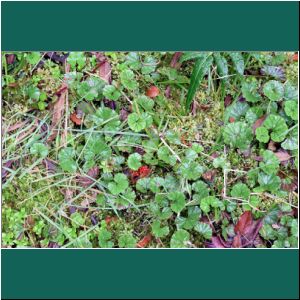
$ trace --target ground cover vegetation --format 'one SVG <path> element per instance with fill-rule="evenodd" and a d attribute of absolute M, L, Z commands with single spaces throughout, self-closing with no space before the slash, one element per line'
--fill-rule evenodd
<path fill-rule="evenodd" d="M 2 55 L 2 247 L 83 248 L 291 248 L 298 246 L 298 55 L 294 53 L 249 52 L 9 52 Z"/>

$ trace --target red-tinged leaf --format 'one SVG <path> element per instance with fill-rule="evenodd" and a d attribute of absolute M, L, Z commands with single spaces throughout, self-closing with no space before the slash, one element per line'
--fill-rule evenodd
<path fill-rule="evenodd" d="M 216 152 L 215 152 L 210 155 L 212 156 L 210 157 L 215 158 L 219 157 L 219 154 Z"/>
<path fill-rule="evenodd" d="M 56 173 L 58 166 L 54 161 L 48 158 L 45 158 L 42 162 L 46 169 L 49 173 L 54 173 L 52 174 Z"/>
<path fill-rule="evenodd" d="M 253 133 L 255 133 L 257 128 L 263 125 L 264 122 L 267 116 L 265 115 L 256 120 L 252 127 Z"/>
<path fill-rule="evenodd" d="M 113 222 L 116 222 L 118 218 L 117 217 L 107 216 L 105 219 L 106 224 L 108 225 Z"/>
<path fill-rule="evenodd" d="M 70 119 L 74 124 L 79 125 L 83 124 L 82 123 L 82 119 L 78 117 L 77 113 L 75 112 L 74 112 L 70 115 Z"/>
<path fill-rule="evenodd" d="M 15 60 L 15 55 L 13 54 L 7 54 L 6 57 L 7 64 L 13 64 Z"/>
<path fill-rule="evenodd" d="M 47 59 L 49 59 L 55 62 L 56 63 L 63 63 L 61 64 L 65 63 L 66 60 L 69 55 L 69 53 L 67 53 L 63 55 L 59 55 L 55 52 L 46 52 L 44 57 Z"/>
<path fill-rule="evenodd" d="M 234 117 L 230 117 L 229 120 L 230 123 L 234 123 L 235 122 L 235 118 Z"/>
<path fill-rule="evenodd" d="M 104 62 L 106 59 L 106 57 L 103 52 L 90 52 L 97 57 L 96 58 L 96 59 L 98 63 Z"/>
<path fill-rule="evenodd" d="M 152 86 L 147 90 L 146 95 L 151 98 L 154 98 L 159 95 L 160 91 L 159 90 L 156 86 Z"/>
<path fill-rule="evenodd" d="M 202 176 L 206 181 L 208 181 L 212 182 L 214 180 L 216 173 L 217 175 L 217 170 L 211 170 L 204 172 Z"/>
<path fill-rule="evenodd" d="M 227 244 L 218 236 L 214 236 L 211 238 L 211 242 L 210 242 L 206 244 L 208 248 L 228 248 L 224 245 Z"/>
<path fill-rule="evenodd" d="M 191 143 L 187 142 L 186 139 L 187 138 L 186 134 L 182 134 L 180 138 L 181 143 L 188 146 L 191 146 Z"/>
<path fill-rule="evenodd" d="M 253 220 L 252 216 L 251 211 L 245 211 L 240 217 L 234 229 L 235 233 L 243 235 L 247 232 L 248 227 L 252 226 Z"/>
<path fill-rule="evenodd" d="M 274 153 L 276 155 L 280 162 L 288 161 L 291 157 L 290 155 L 287 151 L 283 150 L 280 150 Z"/>
<path fill-rule="evenodd" d="M 93 179 L 97 179 L 97 178 L 99 175 L 100 171 L 98 166 L 94 166 L 96 167 L 92 167 L 87 173 L 88 177 L 86 176 L 79 176 L 77 177 L 77 181 L 81 186 L 86 187 L 90 186 L 91 185 L 95 182 Z"/>
<path fill-rule="evenodd" d="M 56 242 L 52 242 L 52 241 L 48 243 L 48 248 L 60 248 L 60 247 Z"/>
<path fill-rule="evenodd" d="M 140 175 L 138 171 L 129 170 L 129 176 L 132 183 L 135 184 L 140 177 Z"/>
<path fill-rule="evenodd" d="M 256 161 L 263 161 L 263 157 L 261 156 L 255 156 L 252 158 Z"/>
<path fill-rule="evenodd" d="M 66 91 L 68 87 L 66 86 L 68 85 L 63 84 L 55 94 L 58 96 L 59 96 L 64 92 Z"/>
<path fill-rule="evenodd" d="M 246 228 L 245 230 L 244 237 L 245 235 L 245 240 L 250 241 L 254 241 L 258 235 L 259 231 L 261 228 L 263 224 L 263 219 L 261 218 L 262 219 L 254 220 L 251 225 Z"/>
<path fill-rule="evenodd" d="M 281 188 L 286 191 L 291 192 L 296 191 L 298 188 L 298 174 L 297 170 L 294 170 L 291 175 L 292 177 L 292 179 L 290 183 L 283 183 L 281 184 Z M 282 179 L 286 178 L 286 175 L 283 173 L 279 172 L 278 174 Z"/>
<path fill-rule="evenodd" d="M 26 123 L 27 125 L 27 121 L 22 121 L 24 122 L 19 122 L 13 125 L 9 126 L 7 130 L 6 131 L 7 133 L 12 131 L 16 131 L 14 130 L 21 128 L 19 127 L 24 127 L 25 125 Z"/>
<path fill-rule="evenodd" d="M 170 98 L 171 96 L 171 86 L 167 86 L 165 92 L 165 96 L 166 98 Z"/>
<path fill-rule="evenodd" d="M 127 120 L 129 112 L 128 114 L 128 111 L 126 109 L 122 108 L 120 111 L 120 115 L 119 113 L 120 117 L 120 120 L 123 121 Z"/>
<path fill-rule="evenodd" d="M 271 140 L 268 144 L 268 150 L 273 151 L 273 152 L 276 151 L 277 147 L 276 148 L 276 143 L 275 142 Z"/>
<path fill-rule="evenodd" d="M 37 124 L 38 126 L 38 122 L 37 119 L 34 123 L 27 131 L 23 132 L 22 132 L 17 136 L 16 141 L 18 143 L 19 143 L 29 135 L 36 130 Z"/>
<path fill-rule="evenodd" d="M 298 61 L 298 53 L 295 53 L 293 56 L 293 60 L 296 61 Z"/>
<path fill-rule="evenodd" d="M 11 168 L 14 161 L 15 160 L 10 160 L 8 161 L 2 165 L 2 171 L 1 169 L 2 177 L 2 183 L 4 183 L 8 174 L 10 173 L 8 172 L 10 171 L 6 170 Z"/>
<path fill-rule="evenodd" d="M 111 77 L 111 73 L 112 69 L 107 57 L 105 56 L 103 52 L 91 52 L 92 54 L 96 56 L 97 63 L 98 63 L 96 68 L 92 71 L 95 72 L 98 68 L 98 73 L 100 78 L 110 84 L 112 80 Z"/>
<path fill-rule="evenodd" d="M 184 52 L 175 52 L 172 58 L 170 65 L 173 68 L 177 68 L 181 65 L 178 62 L 183 53 Z"/>
<path fill-rule="evenodd" d="M 242 242 L 240 233 L 239 233 L 234 237 L 233 241 L 232 246 L 234 248 L 241 248 L 242 246 Z"/>
<path fill-rule="evenodd" d="M 105 81 L 110 84 L 111 82 L 111 73 L 112 69 L 110 64 L 106 59 L 105 61 L 100 63 L 98 71 L 99 77 Z"/>
<path fill-rule="evenodd" d="M 149 234 L 148 234 L 137 243 L 137 248 L 144 248 L 151 242 L 152 236 Z"/>
<path fill-rule="evenodd" d="M 224 100 L 224 106 L 227 107 L 232 103 L 232 96 L 231 95 L 227 95 Z"/>
<path fill-rule="evenodd" d="M 206 111 L 210 109 L 211 107 L 211 105 L 207 104 L 199 104 L 199 106 L 202 111 Z"/>

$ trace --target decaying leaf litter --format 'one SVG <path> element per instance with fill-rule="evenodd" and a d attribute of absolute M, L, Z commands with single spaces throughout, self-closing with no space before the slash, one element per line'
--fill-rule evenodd
<path fill-rule="evenodd" d="M 205 248 L 294 248 L 298 243 L 298 54 L 285 52 L 125 52 L 14 52 L 2 54 L 2 247 L 85 248 Z"/>

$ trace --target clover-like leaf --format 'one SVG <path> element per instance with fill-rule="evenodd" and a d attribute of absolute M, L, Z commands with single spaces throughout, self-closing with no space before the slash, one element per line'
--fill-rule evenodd
<path fill-rule="evenodd" d="M 34 155 L 38 156 L 42 158 L 46 157 L 48 154 L 48 147 L 42 143 L 35 143 L 31 146 L 30 151 L 30 153 Z"/>
<path fill-rule="evenodd" d="M 250 195 L 250 190 L 246 184 L 240 183 L 238 183 L 234 185 L 231 191 L 231 196 L 233 197 L 240 198 L 246 200 L 248 200 Z"/>
<path fill-rule="evenodd" d="M 179 168 L 179 174 L 183 176 L 185 178 L 189 180 L 196 180 L 199 178 L 200 178 L 204 171 L 204 167 L 202 167 L 199 163 L 192 161 L 187 160 L 183 160 Z"/>
<path fill-rule="evenodd" d="M 207 184 L 200 180 L 198 180 L 192 184 L 192 189 L 197 193 L 192 197 L 194 198 L 200 202 L 200 200 L 208 196 L 209 194 L 209 190 Z"/>
<path fill-rule="evenodd" d="M 145 111 L 151 111 L 154 106 L 154 101 L 150 98 L 144 95 L 142 95 L 135 99 L 136 104 Z M 136 108 L 134 104 L 133 106 L 134 110 Z"/>
<path fill-rule="evenodd" d="M 298 103 L 296 101 L 290 100 L 289 101 L 285 101 L 284 106 L 284 110 L 287 116 L 291 117 L 293 120 L 297 121 L 298 119 Z"/>
<path fill-rule="evenodd" d="M 188 244 L 190 238 L 190 234 L 187 231 L 183 229 L 179 229 L 172 235 L 170 243 L 171 248 L 185 248 L 189 245 Z"/>
<path fill-rule="evenodd" d="M 128 179 L 125 174 L 119 173 L 114 176 L 114 182 L 110 182 L 108 185 L 108 188 L 110 192 L 114 195 L 116 195 L 125 192 L 129 185 Z"/>
<path fill-rule="evenodd" d="M 212 236 L 212 231 L 211 227 L 207 224 L 203 222 L 198 222 L 194 228 L 197 232 L 201 234 L 205 239 L 210 239 Z"/>
<path fill-rule="evenodd" d="M 32 65 L 36 65 L 39 61 L 41 58 L 41 53 L 39 52 L 31 52 L 27 54 L 26 57 L 27 62 L 31 64 Z"/>
<path fill-rule="evenodd" d="M 154 57 L 150 56 L 147 56 L 142 64 L 142 66 L 141 70 L 142 74 L 149 74 L 155 71 L 156 67 L 158 62 L 157 61 Z"/>
<path fill-rule="evenodd" d="M 105 85 L 105 82 L 101 79 L 97 77 L 91 77 L 86 80 L 79 83 L 77 87 L 77 91 L 80 97 L 87 100 L 91 101 L 97 98 L 102 92 Z"/>
<path fill-rule="evenodd" d="M 74 173 L 77 169 L 77 164 L 75 160 L 74 159 L 75 155 L 75 151 L 73 148 L 69 147 L 68 147 L 61 150 L 58 155 L 59 163 L 60 167 L 65 171 L 67 172 Z"/>
<path fill-rule="evenodd" d="M 253 81 L 251 82 L 243 82 L 242 87 L 242 91 L 243 95 L 249 103 L 250 102 L 255 103 L 261 101 L 262 99 L 260 95 L 257 90 L 258 90 L 257 82 Z"/>
<path fill-rule="evenodd" d="M 265 191 L 275 192 L 279 189 L 281 182 L 280 178 L 277 176 L 273 174 L 268 174 L 261 172 L 258 175 L 258 183 L 259 183 L 261 188 Z"/>
<path fill-rule="evenodd" d="M 141 63 L 139 54 L 136 52 L 129 52 L 126 57 L 126 62 L 124 63 L 132 69 L 137 70 L 141 68 Z"/>
<path fill-rule="evenodd" d="M 78 228 L 83 225 L 84 225 L 85 220 L 83 216 L 78 212 L 76 212 L 71 215 L 71 222 L 73 227 Z"/>
<path fill-rule="evenodd" d="M 288 80 L 284 85 L 284 99 L 288 101 L 291 100 L 297 101 L 298 99 L 298 89 L 292 85 Z"/>
<path fill-rule="evenodd" d="M 259 141 L 263 143 L 267 143 L 269 140 L 270 138 L 267 127 L 261 126 L 257 128 L 255 132 L 256 138 Z"/>
<path fill-rule="evenodd" d="M 218 208 L 218 207 L 222 208 L 222 203 L 219 199 L 214 196 L 208 196 L 200 200 L 200 206 L 201 210 L 205 213 L 209 213 L 211 207 L 214 208 Z"/>
<path fill-rule="evenodd" d="M 112 236 L 111 232 L 107 230 L 107 226 L 105 221 L 102 221 L 101 224 L 101 228 L 99 229 L 98 238 L 99 246 L 102 248 L 112 248 L 114 244 L 113 243 L 111 240 Z"/>
<path fill-rule="evenodd" d="M 120 74 L 120 77 L 122 85 L 127 89 L 130 90 L 134 90 L 138 88 L 138 83 L 135 79 L 135 76 L 132 70 L 128 69 L 124 69 Z"/>
<path fill-rule="evenodd" d="M 183 210 L 186 204 L 185 195 L 181 192 L 172 192 L 168 194 L 168 198 L 171 202 L 171 209 L 176 213 L 178 213 Z"/>
<path fill-rule="evenodd" d="M 224 129 L 223 135 L 225 143 L 233 147 L 234 148 L 238 148 L 242 150 L 244 150 L 248 148 L 253 138 L 253 134 L 251 129 L 246 123 L 242 122 L 234 122 L 236 123 L 227 124 Z"/>
<path fill-rule="evenodd" d="M 179 229 L 184 229 L 189 230 L 193 228 L 195 226 L 199 219 L 201 215 L 201 211 L 199 207 L 198 206 L 188 207 L 188 216 L 186 217 L 178 216 L 175 221 L 175 222 Z"/>
<path fill-rule="evenodd" d="M 244 102 L 236 101 L 226 108 L 224 118 L 228 123 L 229 118 L 231 117 L 235 119 L 235 121 L 237 121 L 246 114 L 250 107 L 248 103 L 246 102 Z"/>
<path fill-rule="evenodd" d="M 272 80 L 271 80 L 264 85 L 263 90 L 264 94 L 272 101 L 278 101 L 282 99 L 284 95 L 284 88 L 283 84 L 278 81 Z"/>
<path fill-rule="evenodd" d="M 161 238 L 167 236 L 169 233 L 169 228 L 170 227 L 166 226 L 161 227 L 161 225 L 160 221 L 157 220 L 153 222 L 151 226 L 153 235 L 157 238 Z"/>
<path fill-rule="evenodd" d="M 147 113 L 143 113 L 140 115 L 136 113 L 131 113 L 128 117 L 128 124 L 131 129 L 136 132 L 139 132 L 148 127 L 152 125 L 153 120 L 151 116 Z"/>
<path fill-rule="evenodd" d="M 75 69 L 77 64 L 79 70 L 80 70 L 85 66 L 86 58 L 84 54 L 84 52 L 70 52 L 70 53 L 67 59 L 67 62 L 71 65 L 72 69 Z"/>
<path fill-rule="evenodd" d="M 144 178 L 142 178 L 138 179 L 137 183 L 136 184 L 136 189 L 141 192 L 144 193 L 146 193 L 150 188 L 150 183 L 151 179 L 148 177 Z"/>
<path fill-rule="evenodd" d="M 260 163 L 260 167 L 265 173 L 270 175 L 272 174 L 276 174 L 278 171 L 280 162 L 278 158 L 273 152 L 269 150 L 265 150 L 263 154 L 263 162 Z"/>
<path fill-rule="evenodd" d="M 175 156 L 172 154 L 171 153 L 167 146 L 163 146 L 159 148 L 157 154 L 159 159 L 172 166 L 174 166 L 175 165 L 177 160 Z"/>
<path fill-rule="evenodd" d="M 245 119 L 248 123 L 252 124 L 256 121 L 261 117 L 262 117 L 264 113 L 264 109 L 260 106 L 253 106 L 246 112 Z"/>
<path fill-rule="evenodd" d="M 127 162 L 130 169 L 134 170 L 138 170 L 141 167 L 142 163 L 141 165 L 142 156 L 138 153 L 134 153 L 132 154 L 128 157 L 128 161 Z"/>
<path fill-rule="evenodd" d="M 289 132 L 287 137 L 285 141 L 281 144 L 282 148 L 286 150 L 297 150 L 298 148 L 298 133 L 297 128 L 295 128 Z"/>
<path fill-rule="evenodd" d="M 121 93 L 115 86 L 111 85 L 106 85 L 103 89 L 103 94 L 107 99 L 116 101 L 117 100 L 118 100 L 121 95 Z"/>
<path fill-rule="evenodd" d="M 266 119 L 263 124 L 263 126 L 269 130 L 271 130 L 271 139 L 275 142 L 282 142 L 286 136 L 287 135 L 288 127 L 286 124 L 285 120 L 280 116 L 272 114 L 266 118 Z"/>
<path fill-rule="evenodd" d="M 172 144 L 176 144 L 179 145 L 181 144 L 180 135 L 176 132 L 172 130 L 167 130 L 165 134 L 166 139 Z"/>
<path fill-rule="evenodd" d="M 90 118 L 95 125 L 101 127 L 105 130 L 110 131 L 117 131 L 119 128 L 120 124 L 119 115 L 113 110 L 109 108 L 105 107 L 102 107 L 98 109 L 97 110 Z"/>
<path fill-rule="evenodd" d="M 224 156 L 218 156 L 220 157 L 216 157 L 213 161 L 213 164 L 214 168 L 219 168 L 226 169 L 230 168 L 230 164 L 226 159 Z"/>
<path fill-rule="evenodd" d="M 27 93 L 29 97 L 30 98 L 36 100 L 38 100 L 40 96 L 40 92 L 39 88 L 38 88 L 35 86 L 30 86 L 29 88 L 28 86 Z"/>
<path fill-rule="evenodd" d="M 125 232 L 121 234 L 118 240 L 118 246 L 121 248 L 135 248 L 136 246 L 137 241 L 130 232 Z"/>
<path fill-rule="evenodd" d="M 84 156 L 86 160 L 93 159 L 94 159 L 96 155 L 99 155 L 101 158 L 106 159 L 111 157 L 111 153 L 112 153 L 111 149 L 102 138 L 95 136 L 95 139 L 92 138 L 88 140 L 88 141 L 84 150 Z"/>
<path fill-rule="evenodd" d="M 157 176 L 155 177 L 150 179 L 150 189 L 153 193 L 157 193 L 160 192 L 162 187 L 164 186 L 165 182 L 164 178 Z"/>

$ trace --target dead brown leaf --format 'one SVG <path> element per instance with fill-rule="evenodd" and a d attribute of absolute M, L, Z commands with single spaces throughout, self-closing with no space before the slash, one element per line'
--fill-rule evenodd
<path fill-rule="evenodd" d="M 284 150 L 280 150 L 274 153 L 276 155 L 280 162 L 287 161 L 291 158 L 290 154 L 286 151 Z"/>
<path fill-rule="evenodd" d="M 63 117 L 63 114 L 65 110 L 65 104 L 67 92 L 67 86 L 64 82 L 62 86 L 60 89 L 60 91 L 61 91 L 58 99 L 54 104 L 53 108 L 51 124 L 50 131 L 51 133 L 49 137 L 48 138 L 48 142 L 49 142 L 53 141 L 56 137 L 58 133 L 57 129 Z"/>
<path fill-rule="evenodd" d="M 265 115 L 263 115 L 263 116 L 256 120 L 252 127 L 253 131 L 254 134 L 256 130 L 256 129 L 261 126 L 263 125 L 263 123 L 265 120 L 267 116 Z"/>

